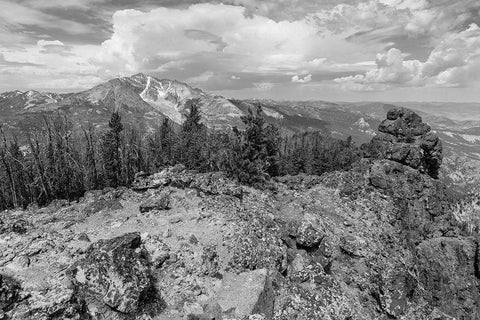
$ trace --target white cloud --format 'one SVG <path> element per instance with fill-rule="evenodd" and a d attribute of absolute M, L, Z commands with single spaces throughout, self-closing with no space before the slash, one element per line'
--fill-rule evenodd
<path fill-rule="evenodd" d="M 257 82 L 253 83 L 255 90 L 260 91 L 268 91 L 274 88 L 275 86 L 275 84 L 273 83 L 262 81 L 264 82 Z"/>
<path fill-rule="evenodd" d="M 187 79 L 186 82 L 190 84 L 199 84 L 206 82 L 212 78 L 213 78 L 214 74 L 212 71 L 207 71 L 197 76 L 192 77 Z"/>
<path fill-rule="evenodd" d="M 291 78 L 291 82 L 296 83 L 307 83 L 311 81 L 312 81 L 312 75 L 310 74 L 303 76 L 303 78 L 299 77 L 301 76 L 296 75 Z"/>
<path fill-rule="evenodd" d="M 44 39 L 37 41 L 37 45 L 41 47 L 50 46 L 65 46 L 64 43 L 58 40 L 42 40 Z"/>
<path fill-rule="evenodd" d="M 96 57 L 96 63 L 112 74 L 128 74 L 141 70 L 159 70 L 168 71 L 171 66 L 179 61 L 186 65 L 202 56 L 203 70 L 195 70 L 187 78 L 209 70 L 214 70 L 223 61 L 223 71 L 233 73 L 249 72 L 262 73 L 301 73 L 312 60 L 311 71 L 335 69 L 335 64 L 322 64 L 320 56 L 344 63 L 348 63 L 352 59 L 363 61 L 372 54 L 384 48 L 384 44 L 356 44 L 335 35 L 328 31 L 319 34 L 318 26 L 307 18 L 293 21 L 276 21 L 260 15 L 246 16 L 243 7 L 226 5 L 198 4 L 182 9 L 160 8 L 145 12 L 134 10 L 117 11 L 113 17 L 113 36 L 103 43 L 101 49 Z"/>
<path fill-rule="evenodd" d="M 362 74 L 334 79 L 346 89 L 357 90 L 382 90 L 394 86 L 434 86 L 457 87 L 475 87 L 479 85 L 478 73 L 480 75 L 480 27 L 472 23 L 466 30 L 456 33 L 450 33 L 432 50 L 427 60 L 423 62 L 416 60 L 405 60 L 405 56 L 400 50 L 393 48 L 385 53 L 377 55 L 376 68 Z"/>

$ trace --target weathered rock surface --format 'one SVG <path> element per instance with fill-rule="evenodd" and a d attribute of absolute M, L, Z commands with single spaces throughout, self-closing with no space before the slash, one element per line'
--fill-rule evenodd
<path fill-rule="evenodd" d="M 148 212 L 154 210 L 167 210 L 171 208 L 171 204 L 169 192 L 163 192 L 157 195 L 154 195 L 149 198 L 142 203 L 140 205 L 139 209 L 141 213 Z"/>
<path fill-rule="evenodd" d="M 0 319 L 4 319 L 6 312 L 13 308 L 14 304 L 20 299 L 20 285 L 13 279 L 7 276 L 0 274 Z"/>
<path fill-rule="evenodd" d="M 438 137 L 427 124 L 422 122 L 422 118 L 414 112 L 405 108 L 395 108 L 387 112 L 387 118 L 380 124 L 378 129 L 381 133 L 373 138 L 371 142 L 366 149 L 367 156 L 386 159 L 398 162 L 428 174 L 437 179 L 439 169 L 442 162 L 442 144 Z"/>
<path fill-rule="evenodd" d="M 441 237 L 426 240 L 417 246 L 417 252 L 419 279 L 425 290 L 426 294 L 426 299 L 434 306 L 443 312 L 460 320 L 466 314 L 470 315 L 472 320 L 480 317 L 480 312 L 478 305 L 480 298 L 478 272 L 478 267 L 476 264 L 477 244 L 472 238 L 458 238 Z M 444 300 L 448 296 L 448 303 Z"/>
<path fill-rule="evenodd" d="M 241 186 L 231 180 L 223 172 L 198 173 L 194 171 L 186 170 L 183 165 L 177 165 L 173 167 L 165 169 L 159 173 L 157 173 L 150 175 L 143 173 L 137 174 L 137 175 L 132 188 L 139 191 L 158 188 L 168 186 L 184 189 L 189 188 L 198 190 L 208 195 L 227 195 L 241 198 L 243 194 L 243 190 Z"/>
<path fill-rule="evenodd" d="M 107 240 L 101 240 L 93 244 L 89 249 L 85 258 L 75 263 L 70 270 L 70 275 L 77 291 L 77 295 L 86 300 L 89 311 L 94 316 L 98 313 L 111 313 L 110 319 L 123 319 L 125 315 L 135 315 L 143 313 L 149 303 L 155 304 L 159 298 L 156 295 L 151 276 L 146 252 L 140 248 L 141 242 L 140 233 L 130 233 L 119 237 Z"/>
<path fill-rule="evenodd" d="M 270 276 L 267 269 L 258 269 L 258 270 L 246 272 L 238 274 L 225 274 L 222 283 L 222 287 L 219 292 L 216 301 L 220 307 L 223 315 L 229 318 L 242 318 L 254 314 L 260 314 L 269 320 L 273 318 L 274 298 L 274 293 Z"/>

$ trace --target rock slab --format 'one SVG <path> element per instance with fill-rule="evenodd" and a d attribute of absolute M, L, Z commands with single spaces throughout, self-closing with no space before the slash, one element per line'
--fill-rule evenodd
<path fill-rule="evenodd" d="M 272 319 L 274 306 L 274 293 L 270 276 L 266 268 L 237 274 L 226 274 L 223 280 L 221 289 L 218 295 L 217 301 L 221 308 L 224 315 L 232 317 L 241 318 L 256 314 L 262 314 L 267 319 Z"/>

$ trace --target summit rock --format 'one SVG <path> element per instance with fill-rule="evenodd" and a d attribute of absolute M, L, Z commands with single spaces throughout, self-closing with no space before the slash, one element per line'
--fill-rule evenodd
<path fill-rule="evenodd" d="M 388 159 L 403 164 L 427 174 L 434 178 L 437 178 L 442 161 L 442 144 L 437 134 L 431 128 L 428 124 L 424 123 L 419 115 L 410 109 L 402 108 L 393 108 L 387 112 L 387 119 L 383 120 L 378 127 L 379 135 L 375 136 L 369 144 L 364 146 L 365 148 L 367 157 Z"/>

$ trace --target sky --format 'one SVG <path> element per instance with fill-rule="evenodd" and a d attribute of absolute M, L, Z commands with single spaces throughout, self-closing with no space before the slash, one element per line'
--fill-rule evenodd
<path fill-rule="evenodd" d="M 112 78 L 128 76 L 141 72 L 160 78 L 176 79 L 215 94 L 239 98 L 267 98 L 281 100 L 380 101 L 431 101 L 480 102 L 480 0 L 227 0 L 0 0 L 0 91 L 36 89 L 40 91 L 71 92 L 85 90 Z"/>

